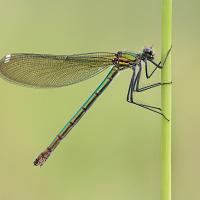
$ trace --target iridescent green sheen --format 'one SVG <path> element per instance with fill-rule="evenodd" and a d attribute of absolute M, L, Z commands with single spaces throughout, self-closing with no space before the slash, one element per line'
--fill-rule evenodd
<path fill-rule="evenodd" d="M 111 82 L 112 80 L 117 74 L 119 70 L 115 65 L 110 71 L 103 81 L 100 84 L 97 88 L 93 93 L 80 108 L 75 114 L 67 123 L 64 127 L 60 132 L 49 146 L 47 149 L 52 152 L 57 146 L 60 142 L 69 132 L 81 118 L 91 106 L 95 101 L 102 93 Z"/>

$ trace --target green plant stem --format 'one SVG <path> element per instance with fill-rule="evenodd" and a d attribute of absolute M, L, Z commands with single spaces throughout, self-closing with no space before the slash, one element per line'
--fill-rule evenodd
<path fill-rule="evenodd" d="M 162 97 L 162 106 L 163 112 L 167 117 L 170 121 L 165 120 L 163 117 L 162 122 L 162 137 L 161 141 L 162 149 L 162 170 L 161 191 L 161 200 L 171 200 L 171 89 L 171 85 L 164 85 L 163 84 L 161 93 Z M 172 0 L 162 0 L 162 51 L 161 55 L 162 59 L 163 60 L 171 46 L 172 23 Z M 171 82 L 171 52 L 168 57 L 164 67 L 162 70 L 161 76 L 162 82 Z"/>

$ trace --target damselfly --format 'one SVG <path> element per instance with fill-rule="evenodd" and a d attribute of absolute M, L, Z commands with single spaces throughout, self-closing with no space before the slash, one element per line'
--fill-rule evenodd
<path fill-rule="evenodd" d="M 134 96 L 134 92 L 142 92 L 158 86 L 171 83 L 161 83 L 161 82 L 149 85 L 144 87 L 140 87 L 140 78 L 143 69 L 148 80 L 151 77 L 157 69 L 162 69 L 166 61 L 171 49 L 168 52 L 162 64 L 154 62 L 154 54 L 152 48 L 144 48 L 141 53 L 122 51 L 116 53 L 100 52 L 80 54 L 70 55 L 58 55 L 36 54 L 24 54 L 22 53 L 6 55 L 3 59 L 0 60 L 0 73 L 2 77 L 14 83 L 26 86 L 38 87 L 42 88 L 67 86 L 90 78 L 96 75 L 109 67 L 112 67 L 107 75 L 97 88 L 58 134 L 49 146 L 38 156 L 34 162 L 34 165 L 38 166 L 42 166 L 61 141 L 70 131 L 107 87 L 118 73 L 119 71 L 131 68 L 133 72 L 130 82 L 127 97 L 128 102 L 149 110 L 159 114 L 166 118 L 162 112 L 161 108 L 140 103 L 135 101 Z M 150 61 L 155 67 L 152 72 L 149 72 L 148 65 Z"/>

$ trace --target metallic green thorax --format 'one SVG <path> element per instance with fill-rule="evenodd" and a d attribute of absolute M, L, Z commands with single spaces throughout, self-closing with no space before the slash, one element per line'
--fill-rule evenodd
<path fill-rule="evenodd" d="M 113 59 L 113 63 L 116 65 L 120 66 L 122 70 L 123 69 L 128 68 L 134 64 L 136 64 L 140 62 L 141 60 L 141 55 L 139 54 L 133 53 L 135 52 L 120 51 L 118 52 L 116 52 L 118 53 L 114 55 L 117 56 Z"/>
<path fill-rule="evenodd" d="M 134 53 L 135 52 L 122 51 L 121 54 L 122 54 L 121 57 L 126 59 L 130 61 L 134 61 L 136 58 L 138 54 Z"/>

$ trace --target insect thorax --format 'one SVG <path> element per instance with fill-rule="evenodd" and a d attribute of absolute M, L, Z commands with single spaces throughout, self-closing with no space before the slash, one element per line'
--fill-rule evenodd
<path fill-rule="evenodd" d="M 138 61 L 139 63 L 141 59 L 140 58 L 139 54 L 133 53 L 135 52 L 120 51 L 115 54 L 115 58 L 113 59 L 113 63 L 118 65 L 120 66 L 129 67 L 134 64 L 138 64 Z"/>

